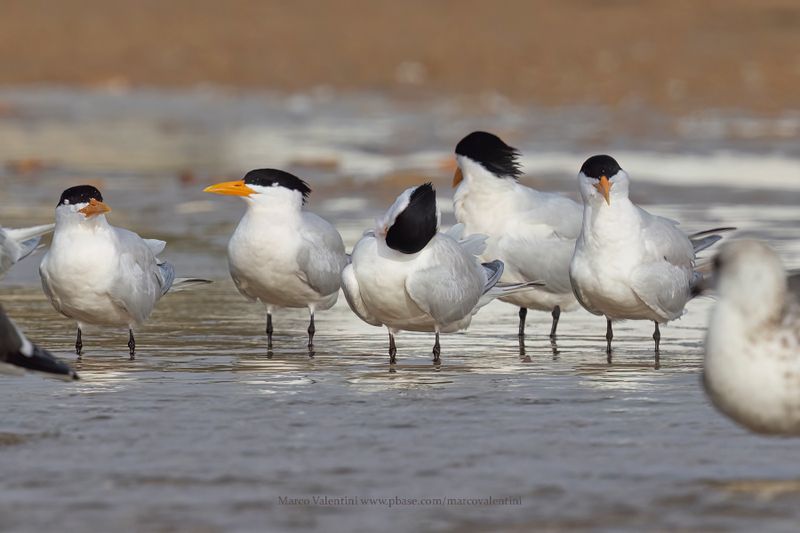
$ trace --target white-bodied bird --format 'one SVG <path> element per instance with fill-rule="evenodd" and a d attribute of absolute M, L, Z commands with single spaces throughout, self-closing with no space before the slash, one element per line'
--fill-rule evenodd
<path fill-rule="evenodd" d="M 703 382 L 706 391 L 716 407 L 737 422 L 755 432 L 780 435 L 800 435 L 800 273 L 788 277 L 779 257 L 765 244 L 752 240 L 742 240 L 724 244 L 715 258 L 712 282 L 719 297 L 711 312 L 705 343 Z"/>
<path fill-rule="evenodd" d="M 606 340 L 609 362 L 611 357 L 612 320 L 653 320 L 656 361 L 659 353 L 660 337 L 659 325 L 678 318 L 683 314 L 685 305 L 692 298 L 692 289 L 703 277 L 695 268 L 696 253 L 716 243 L 722 237 L 713 233 L 735 228 L 718 228 L 686 236 L 677 226 L 678 222 L 651 214 L 634 204 L 629 198 L 630 179 L 614 158 L 607 155 L 596 155 L 586 160 L 578 175 L 579 187 L 584 203 L 582 227 L 570 265 L 570 276 L 574 292 L 582 306 L 593 314 L 606 316 L 607 322 Z"/>
<path fill-rule="evenodd" d="M 528 308 L 552 313 L 550 338 L 554 340 L 561 311 L 569 311 L 579 307 L 569 280 L 569 265 L 581 227 L 582 211 L 580 204 L 558 194 L 540 192 L 517 182 L 520 172 L 518 161 L 519 152 L 491 133 L 476 131 L 463 138 L 455 148 L 457 167 L 452 186 L 457 187 L 454 197 L 455 218 L 465 226 L 465 234 L 477 233 L 487 235 L 487 246 L 482 258 L 500 259 L 504 264 L 502 282 L 517 283 L 540 280 L 545 284 L 540 290 L 518 292 L 499 299 L 519 307 L 519 337 L 524 338 L 525 322 Z"/>
<path fill-rule="evenodd" d="M 173 265 L 156 257 L 166 246 L 165 241 L 142 238 L 134 232 L 110 225 L 105 214 L 111 210 L 104 202 L 100 191 L 88 184 L 65 189 L 56 208 L 56 224 L 51 244 L 39 267 L 43 289 L 56 311 L 77 322 L 76 353 L 80 356 L 82 352 L 82 330 L 87 324 L 114 327 L 126 327 L 129 331 L 129 353 L 132 358 L 135 353 L 134 329 L 148 318 L 159 299 L 171 289 L 208 281 L 196 279 L 176 279 Z"/>
<path fill-rule="evenodd" d="M 347 262 L 343 241 L 337 230 L 327 221 L 303 208 L 311 189 L 303 180 L 285 171 L 274 169 L 259 169 L 248 172 L 243 179 L 215 184 L 206 188 L 205 192 L 242 197 L 246 201 L 247 209 L 228 243 L 228 257 L 231 276 L 239 292 L 249 299 L 259 301 L 266 306 L 268 350 L 272 348 L 273 325 L 272 314 L 276 308 L 308 308 L 310 315 L 310 323 L 308 329 L 308 348 L 312 349 L 315 330 L 314 319 L 315 312 L 329 309 L 336 303 L 341 282 L 341 272 Z"/>
<path fill-rule="evenodd" d="M 532 283 L 496 287 L 504 269 L 501 260 L 482 264 L 478 258 L 484 251 L 486 236 L 472 235 L 460 241 L 463 226 L 458 225 L 448 233 L 438 233 L 439 220 L 435 192 L 430 182 L 403 192 L 377 224 L 374 230 L 366 232 L 353 249 L 351 261 L 342 274 L 344 292 L 351 309 L 364 321 L 375 326 L 387 326 L 389 333 L 389 347 L 390 363 L 395 363 L 396 349 L 394 334 L 401 330 L 427 332 L 435 332 L 434 363 L 440 362 L 439 334 L 466 329 L 475 313 L 492 299 L 539 283 Z"/>
<path fill-rule="evenodd" d="M 29 341 L 22 332 L 6 314 L 4 310 L 0 305 L 0 364 L 6 365 L 5 369 L 15 373 L 16 369 L 22 369 L 60 376 L 66 379 L 78 379 L 78 375 L 65 363 L 55 358 L 52 354 Z"/>
<path fill-rule="evenodd" d="M 0 278 L 16 263 L 33 252 L 39 244 L 43 235 L 53 230 L 55 224 L 48 224 L 31 227 L 14 229 L 0 227 Z"/>

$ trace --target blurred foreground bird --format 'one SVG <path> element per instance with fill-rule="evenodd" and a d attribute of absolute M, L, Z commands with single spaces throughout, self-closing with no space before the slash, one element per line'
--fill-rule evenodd
<path fill-rule="evenodd" d="M 705 343 L 703 382 L 706 391 L 716 407 L 737 422 L 755 432 L 782 435 L 800 435 L 800 273 L 788 277 L 779 258 L 766 244 L 751 240 L 743 240 L 724 244 L 715 258 L 712 282 L 719 297 L 711 312 Z"/>
<path fill-rule="evenodd" d="M 132 359 L 135 352 L 134 329 L 148 318 L 158 300 L 170 290 L 210 282 L 206 280 L 175 278 L 174 266 L 156 257 L 166 246 L 165 241 L 142 238 L 134 232 L 110 225 L 104 214 L 111 210 L 104 202 L 100 191 L 88 184 L 69 188 L 63 192 L 56 208 L 56 223 L 51 245 L 40 266 L 40 274 L 44 291 L 54 308 L 66 317 L 74 319 L 78 325 L 75 348 L 78 355 L 82 353 L 82 330 L 87 324 L 103 326 L 127 327 L 129 332 L 129 353 Z"/>
<path fill-rule="evenodd" d="M 0 305 L 0 363 L 5 365 L 4 370 L 13 372 L 17 368 L 57 375 L 69 379 L 78 379 L 78 375 L 65 363 L 57 359 L 47 351 L 30 342 L 5 313 L 4 309 Z"/>
<path fill-rule="evenodd" d="M 249 299 L 259 301 L 266 306 L 267 320 L 266 330 L 268 349 L 272 348 L 273 335 L 272 314 L 276 308 L 308 308 L 310 316 L 308 331 L 308 349 L 312 349 L 315 330 L 314 319 L 315 312 L 329 309 L 336 303 L 341 282 L 341 272 L 347 262 L 343 241 L 337 230 L 325 220 L 303 208 L 311 189 L 303 180 L 287 172 L 274 169 L 259 169 L 248 172 L 242 180 L 219 183 L 208 187 L 203 191 L 217 194 L 239 196 L 246 201 L 247 209 L 228 243 L 228 257 L 231 276 L 239 292 Z"/>
<path fill-rule="evenodd" d="M 435 365 L 440 362 L 439 334 L 466 329 L 475 313 L 492 299 L 541 284 L 532 282 L 507 286 L 496 286 L 503 272 L 503 263 L 498 260 L 481 264 L 477 257 L 484 252 L 486 235 L 472 235 L 460 241 L 463 225 L 457 225 L 448 233 L 438 233 L 439 220 L 435 192 L 430 183 L 403 191 L 373 230 L 366 232 L 353 249 L 351 262 L 342 274 L 344 292 L 351 309 L 364 321 L 375 326 L 386 326 L 389 331 L 389 346 L 390 364 L 395 363 L 396 349 L 394 334 L 401 330 L 435 332 L 433 358 Z"/>
<path fill-rule="evenodd" d="M 0 278 L 17 262 L 32 253 L 36 249 L 40 242 L 43 235 L 53 230 L 54 224 L 43 225 L 16 229 L 0 227 Z"/>
<path fill-rule="evenodd" d="M 702 274 L 695 269 L 696 254 L 717 242 L 722 237 L 714 233 L 735 229 L 718 228 L 686 236 L 677 226 L 678 222 L 650 214 L 629 200 L 629 177 L 614 159 L 607 155 L 596 155 L 586 160 L 578 174 L 579 187 L 584 203 L 582 228 L 570 265 L 570 276 L 574 292 L 583 307 L 593 314 L 606 316 L 607 322 L 607 360 L 611 361 L 612 321 L 628 319 L 653 321 L 656 360 L 658 364 L 660 337 L 659 325 L 678 318 L 683 314 L 686 303 L 692 298 L 692 287 L 702 279 Z"/>
<path fill-rule="evenodd" d="M 481 258 L 500 259 L 505 264 L 501 281 L 515 283 L 540 280 L 545 284 L 540 290 L 517 292 L 499 299 L 520 307 L 518 337 L 524 338 L 525 324 L 528 309 L 552 312 L 550 338 L 554 340 L 561 311 L 569 311 L 579 307 L 569 280 L 569 265 L 581 227 L 582 209 L 576 202 L 557 194 L 540 192 L 519 183 L 518 151 L 491 133 L 476 131 L 463 138 L 454 149 L 458 166 L 452 185 L 457 188 L 454 197 L 455 218 L 463 224 L 467 235 L 476 233 L 488 235 L 486 250 Z"/>

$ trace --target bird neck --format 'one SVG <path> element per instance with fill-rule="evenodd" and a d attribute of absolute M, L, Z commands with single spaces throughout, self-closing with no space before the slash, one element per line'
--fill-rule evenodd
<path fill-rule="evenodd" d="M 287 220 L 291 220 L 299 217 L 302 210 L 302 200 L 299 194 L 294 195 L 290 194 L 278 194 L 273 196 L 264 194 L 254 198 L 247 198 L 247 209 L 246 216 L 253 216 L 261 218 L 269 218 L 279 220 L 283 219 Z"/>
<path fill-rule="evenodd" d="M 468 233 L 479 231 L 488 220 L 499 214 L 503 218 L 509 214 L 505 212 L 499 213 L 503 208 L 512 207 L 521 186 L 514 178 L 503 178 L 495 176 L 476 163 L 469 161 L 461 164 L 463 179 L 455 191 L 453 200 L 456 219 L 467 226 Z"/>
<path fill-rule="evenodd" d="M 107 231 L 111 227 L 104 214 L 97 215 L 87 218 L 81 214 L 75 213 L 56 216 L 56 220 L 54 232 L 54 237 L 61 233 L 68 232 L 78 232 L 95 233 Z"/>
<path fill-rule="evenodd" d="M 584 214 L 582 224 L 582 231 L 585 237 L 603 240 L 609 236 L 618 240 L 620 233 L 620 228 L 625 228 L 625 234 L 638 235 L 638 230 L 640 223 L 636 207 L 628 198 L 614 198 L 609 206 L 603 198 L 584 203 Z"/>

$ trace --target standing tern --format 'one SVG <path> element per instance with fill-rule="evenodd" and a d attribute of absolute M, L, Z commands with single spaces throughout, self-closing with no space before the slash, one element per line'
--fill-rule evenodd
<path fill-rule="evenodd" d="M 285 171 L 273 169 L 250 170 L 241 180 L 219 183 L 205 188 L 205 192 L 242 197 L 246 201 L 247 209 L 228 243 L 228 257 L 231 276 L 239 292 L 249 299 L 259 301 L 266 306 L 267 318 L 266 331 L 269 351 L 273 338 L 272 313 L 277 308 L 308 308 L 310 315 L 308 334 L 308 349 L 312 349 L 315 330 L 314 319 L 315 312 L 329 309 L 336 303 L 341 282 L 341 272 L 347 262 L 343 241 L 337 230 L 327 221 L 303 208 L 311 189 L 303 180 Z"/>
<path fill-rule="evenodd" d="M 491 133 L 476 131 L 463 138 L 455 148 L 457 167 L 452 186 L 457 187 L 454 197 L 455 218 L 465 226 L 466 234 L 480 233 L 488 236 L 486 250 L 482 257 L 501 259 L 504 264 L 502 282 L 521 283 L 540 279 L 545 285 L 541 290 L 517 292 L 499 299 L 519 307 L 519 338 L 524 339 L 525 323 L 528 308 L 552 313 L 550 338 L 554 340 L 561 311 L 569 311 L 579 307 L 569 280 L 569 265 L 581 227 L 582 209 L 576 202 L 557 194 L 540 192 L 519 183 L 519 152 Z"/>
<path fill-rule="evenodd" d="M 30 342 L 22 332 L 6 314 L 4 310 L 0 305 L 0 363 L 4 364 L 6 370 L 13 371 L 18 368 L 62 376 L 66 379 L 78 379 L 78 375 L 65 363 L 57 359 L 47 351 Z"/>
<path fill-rule="evenodd" d="M 433 355 L 434 365 L 440 362 L 439 334 L 466 329 L 475 313 L 492 299 L 540 284 L 535 282 L 505 286 L 496 286 L 503 272 L 503 263 L 498 260 L 482 264 L 477 257 L 484 252 L 486 236 L 474 234 L 460 241 L 463 226 L 459 224 L 447 233 L 438 233 L 439 219 L 434 188 L 429 183 L 403 191 L 373 230 L 366 232 L 353 249 L 351 263 L 342 271 L 343 291 L 352 310 L 364 321 L 375 326 L 386 326 L 389 332 L 389 346 L 390 364 L 395 364 L 396 348 L 394 336 L 399 330 L 435 332 Z"/>
<path fill-rule="evenodd" d="M 0 276 L 4 275 L 16 262 L 32 253 L 36 249 L 40 242 L 43 235 L 53 230 L 55 224 L 46 224 L 37 226 L 15 229 L 0 227 Z"/>
<path fill-rule="evenodd" d="M 656 363 L 659 355 L 660 334 L 659 325 L 678 318 L 683 314 L 685 305 L 692 298 L 692 287 L 702 279 L 702 274 L 695 270 L 696 255 L 722 238 L 714 232 L 728 231 L 735 228 L 718 228 L 686 236 L 677 226 L 678 222 L 650 214 L 629 200 L 629 177 L 614 159 L 607 155 L 596 155 L 586 160 L 578 175 L 579 187 L 584 203 L 582 227 L 570 265 L 569 273 L 574 292 L 582 306 L 593 314 L 606 316 L 607 322 L 607 356 L 611 362 L 612 320 L 653 320 Z"/>
<path fill-rule="evenodd" d="M 174 266 L 156 257 L 165 249 L 166 242 L 152 239 L 144 239 L 135 233 L 109 224 L 105 214 L 112 210 L 104 203 L 99 190 L 88 184 L 65 189 L 56 208 L 56 221 L 52 242 L 40 266 L 40 274 L 44 291 L 56 311 L 77 322 L 76 353 L 80 356 L 82 352 L 82 330 L 86 324 L 120 327 L 125 326 L 129 331 L 129 354 L 132 359 L 135 353 L 134 329 L 148 318 L 158 300 L 170 290 L 208 281 L 204 280 L 175 278 Z"/>
<path fill-rule="evenodd" d="M 717 291 L 718 299 L 711 312 L 705 343 L 703 382 L 705 389 L 716 408 L 742 425 L 758 433 L 800 436 L 800 273 L 788 277 L 779 257 L 765 244 L 750 239 L 723 244 L 713 262 L 714 270 L 712 282 Z"/>

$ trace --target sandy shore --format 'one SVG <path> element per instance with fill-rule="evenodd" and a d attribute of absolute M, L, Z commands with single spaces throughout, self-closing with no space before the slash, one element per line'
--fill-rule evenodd
<path fill-rule="evenodd" d="M 143 86 L 187 87 L 201 83 L 256 89 L 299 90 L 321 85 L 342 89 L 390 91 L 403 95 L 452 93 L 466 96 L 496 91 L 516 99 L 542 105 L 580 104 L 643 105 L 674 111 L 727 107 L 766 112 L 797 107 L 800 81 L 800 4 L 792 0 L 760 0 L 645 2 L 582 0 L 558 2 L 511 0 L 501 2 L 412 0 L 404 2 L 277 2 L 189 0 L 127 2 L 123 0 L 74 0 L 62 2 L 10 0 L 4 3 L 4 15 L 0 20 L 0 84 L 50 83 L 116 87 Z"/>

